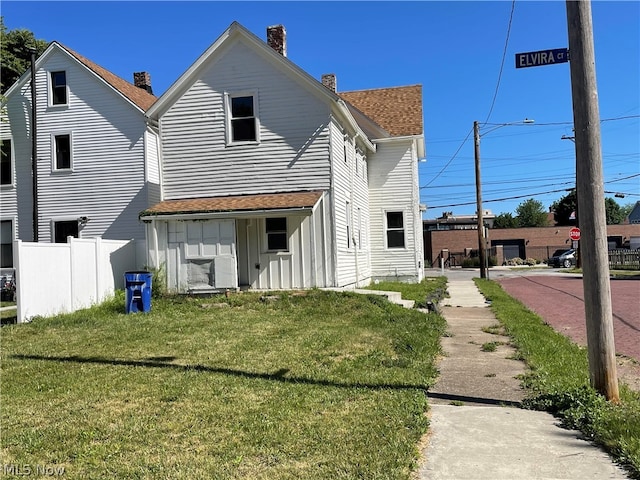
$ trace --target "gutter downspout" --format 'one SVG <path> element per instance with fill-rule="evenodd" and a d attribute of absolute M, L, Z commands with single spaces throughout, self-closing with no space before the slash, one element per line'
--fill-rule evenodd
<path fill-rule="evenodd" d="M 33 209 L 33 241 L 38 243 L 38 221 L 39 217 L 38 206 L 38 194 L 37 190 L 38 186 L 37 165 L 37 117 L 36 94 L 36 74 L 35 70 L 36 52 L 35 48 L 30 50 L 31 56 L 30 62 L 31 74 L 31 96 L 32 110 L 31 114 L 32 156 L 32 187 Z"/>

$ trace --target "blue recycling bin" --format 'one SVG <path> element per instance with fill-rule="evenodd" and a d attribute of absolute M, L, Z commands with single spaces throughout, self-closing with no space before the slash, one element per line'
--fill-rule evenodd
<path fill-rule="evenodd" d="M 139 312 L 149 312 L 151 308 L 151 297 L 152 273 L 145 271 L 130 271 L 124 273 L 125 281 L 125 309 L 127 314 Z"/>

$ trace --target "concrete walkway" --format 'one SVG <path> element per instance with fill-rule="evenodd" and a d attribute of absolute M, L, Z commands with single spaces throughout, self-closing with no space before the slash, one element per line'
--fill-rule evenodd
<path fill-rule="evenodd" d="M 489 334 L 482 328 L 496 326 L 498 322 L 471 278 L 479 274 L 472 270 L 465 273 L 455 272 L 449 273 L 448 297 L 441 302 L 441 312 L 448 324 L 448 334 L 442 340 L 445 355 L 439 362 L 440 376 L 436 384 L 429 390 L 430 406 L 430 424 L 427 442 L 416 477 L 421 480 L 509 479 L 514 480 L 565 479 L 569 480 L 604 479 L 627 479 L 627 475 L 599 448 L 580 438 L 580 432 L 562 429 L 552 415 L 518 408 L 524 396 L 517 376 L 525 371 L 524 363 L 511 358 L 515 350 L 508 344 L 509 338 L 502 335 L 499 328 L 491 328 Z M 492 342 L 496 347 L 495 351 L 483 351 L 482 346 Z"/>

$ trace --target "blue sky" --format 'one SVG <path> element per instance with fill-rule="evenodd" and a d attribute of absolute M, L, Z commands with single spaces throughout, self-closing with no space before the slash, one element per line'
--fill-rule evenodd
<path fill-rule="evenodd" d="M 150 71 L 155 95 L 162 94 L 234 20 L 265 40 L 268 25 L 283 24 L 287 31 L 288 58 L 319 80 L 323 73 L 336 73 L 339 91 L 422 84 L 427 161 L 420 164 L 421 202 L 429 206 L 424 218 L 434 218 L 449 210 L 457 215 L 472 214 L 476 211 L 472 122 L 487 123 L 481 129 L 481 158 L 484 208 L 496 213 L 514 212 L 520 203 L 532 197 L 547 207 L 575 183 L 575 144 L 560 137 L 572 135 L 572 106 L 569 63 L 515 69 L 515 53 L 568 47 L 565 1 L 427 2 L 173 2 L 169 1 L 119 2 L 2 1 L 1 10 L 7 29 L 26 28 L 45 41 L 56 40 L 131 82 L 133 71 Z M 595 1 L 592 5 L 605 186 L 606 196 L 625 193 L 615 201 L 622 205 L 640 200 L 640 1 Z M 534 124 L 516 124 L 526 118 L 535 120 Z"/>

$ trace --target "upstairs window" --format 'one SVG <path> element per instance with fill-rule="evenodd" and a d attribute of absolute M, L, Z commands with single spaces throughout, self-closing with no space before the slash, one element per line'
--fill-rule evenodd
<path fill-rule="evenodd" d="M 403 217 L 403 212 L 386 212 L 386 218 L 387 228 L 386 232 L 387 242 L 387 248 L 405 248 L 405 237 Z"/>
<path fill-rule="evenodd" d="M 62 71 L 58 71 L 54 72 L 51 72 L 51 105 L 65 105 L 68 103 L 67 94 L 67 89 L 66 72 Z"/>
<path fill-rule="evenodd" d="M 66 134 L 62 135 L 54 135 L 54 170 L 70 170 L 72 167 L 71 138 L 70 134 Z"/>
<path fill-rule="evenodd" d="M 0 185 L 12 185 L 13 181 L 12 164 L 12 144 L 10 139 L 4 139 L 0 141 Z"/>
<path fill-rule="evenodd" d="M 270 251 L 288 251 L 287 217 L 277 217 L 275 218 L 266 218 L 266 228 L 267 250 Z"/>
<path fill-rule="evenodd" d="M 228 105 L 227 106 L 229 131 L 229 143 L 258 142 L 257 112 L 256 96 L 251 94 L 243 94 L 241 95 L 229 95 L 227 98 Z"/>

